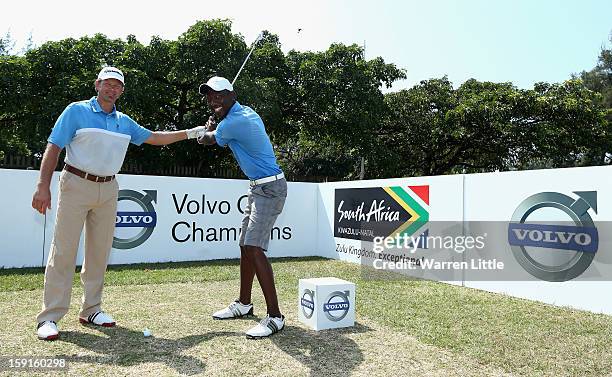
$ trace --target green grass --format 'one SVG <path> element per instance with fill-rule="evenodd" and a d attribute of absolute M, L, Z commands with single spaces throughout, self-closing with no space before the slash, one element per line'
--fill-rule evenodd
<path fill-rule="evenodd" d="M 75 290 L 71 312 L 60 325 L 63 340 L 51 343 L 37 341 L 33 332 L 34 315 L 39 311 L 43 278 L 41 269 L 0 270 L 0 355 L 21 355 L 33 352 L 69 356 L 75 366 L 70 370 L 76 375 L 109 369 L 118 374 L 145 374 L 158 363 L 171 374 L 200 374 L 222 375 L 232 364 L 248 375 L 387 375 L 391 374 L 436 375 L 612 376 L 612 316 L 584 312 L 436 282 L 409 280 L 374 279 L 363 271 L 361 266 L 319 258 L 273 259 L 273 265 L 281 307 L 289 319 L 287 330 L 271 339 L 253 343 L 242 338 L 242 332 L 252 324 L 240 321 L 211 321 L 210 313 L 237 295 L 238 260 L 203 262 L 110 266 L 106 276 L 105 308 L 117 318 L 122 327 L 102 332 L 73 324 L 81 294 L 79 278 L 75 273 Z M 355 282 L 357 286 L 357 326 L 350 329 L 316 332 L 305 329 L 297 320 L 298 278 L 333 276 Z M 144 323 L 156 327 L 155 352 L 140 333 Z M 258 308 L 265 308 L 259 289 L 255 284 L 253 299 Z M 283 367 L 269 361 L 273 355 L 283 360 Z M 95 351 L 94 344 L 106 344 L 102 355 Z M 180 367 L 181 359 L 191 367 Z M 251 366 L 239 361 L 251 360 Z"/>
<path fill-rule="evenodd" d="M 161 263 L 121 265 L 114 265 L 108 266 L 105 282 L 107 286 L 177 283 L 217 281 L 223 281 L 236 279 L 239 269 L 239 261 L 235 259 L 201 262 Z M 44 276 L 44 268 L 25 268 L 21 269 L 0 269 L 0 292 L 7 291 L 38 290 L 43 286 Z M 276 265 L 283 266 L 290 264 L 289 271 L 296 265 L 313 261 L 325 261 L 326 259 L 315 257 L 307 258 L 285 258 L 273 260 Z M 79 267 L 76 268 L 73 284 L 80 284 Z M 287 269 L 280 267 L 278 273 L 283 273 Z"/>

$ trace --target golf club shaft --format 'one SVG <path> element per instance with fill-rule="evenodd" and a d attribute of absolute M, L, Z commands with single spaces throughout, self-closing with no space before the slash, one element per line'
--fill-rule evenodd
<path fill-rule="evenodd" d="M 256 46 L 257 42 L 261 39 L 263 35 L 260 33 L 254 42 L 249 52 L 244 61 L 233 80 L 231 84 L 234 85 L 241 72 L 249 59 Z"/>

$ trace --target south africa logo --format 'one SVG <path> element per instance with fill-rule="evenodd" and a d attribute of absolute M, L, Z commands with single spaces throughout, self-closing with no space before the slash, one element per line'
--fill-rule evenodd
<path fill-rule="evenodd" d="M 411 236 L 418 232 L 424 234 L 425 226 L 429 220 L 429 186 L 399 186 L 335 189 L 334 237 L 366 241 L 373 241 L 375 237 L 398 237 Z"/>

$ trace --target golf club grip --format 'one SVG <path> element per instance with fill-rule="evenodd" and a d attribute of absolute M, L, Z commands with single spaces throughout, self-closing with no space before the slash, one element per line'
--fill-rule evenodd
<path fill-rule="evenodd" d="M 216 128 L 218 124 L 216 116 L 214 114 L 209 116 L 208 121 L 213 123 L 214 124 L 214 128 L 212 130 L 207 127 L 207 131 L 214 131 Z"/>

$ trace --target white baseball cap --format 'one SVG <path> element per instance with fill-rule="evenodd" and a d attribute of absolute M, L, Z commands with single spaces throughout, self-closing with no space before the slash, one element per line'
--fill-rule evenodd
<path fill-rule="evenodd" d="M 213 76 L 205 83 L 199 86 L 199 93 L 202 95 L 207 94 L 208 90 L 212 90 L 218 92 L 225 90 L 233 91 L 233 87 L 231 83 L 225 78 L 217 76 Z"/>
<path fill-rule="evenodd" d="M 113 79 L 119 80 L 121 83 L 125 85 L 123 72 L 117 68 L 109 66 L 106 67 L 102 68 L 98 75 L 98 79 L 100 80 Z"/>

